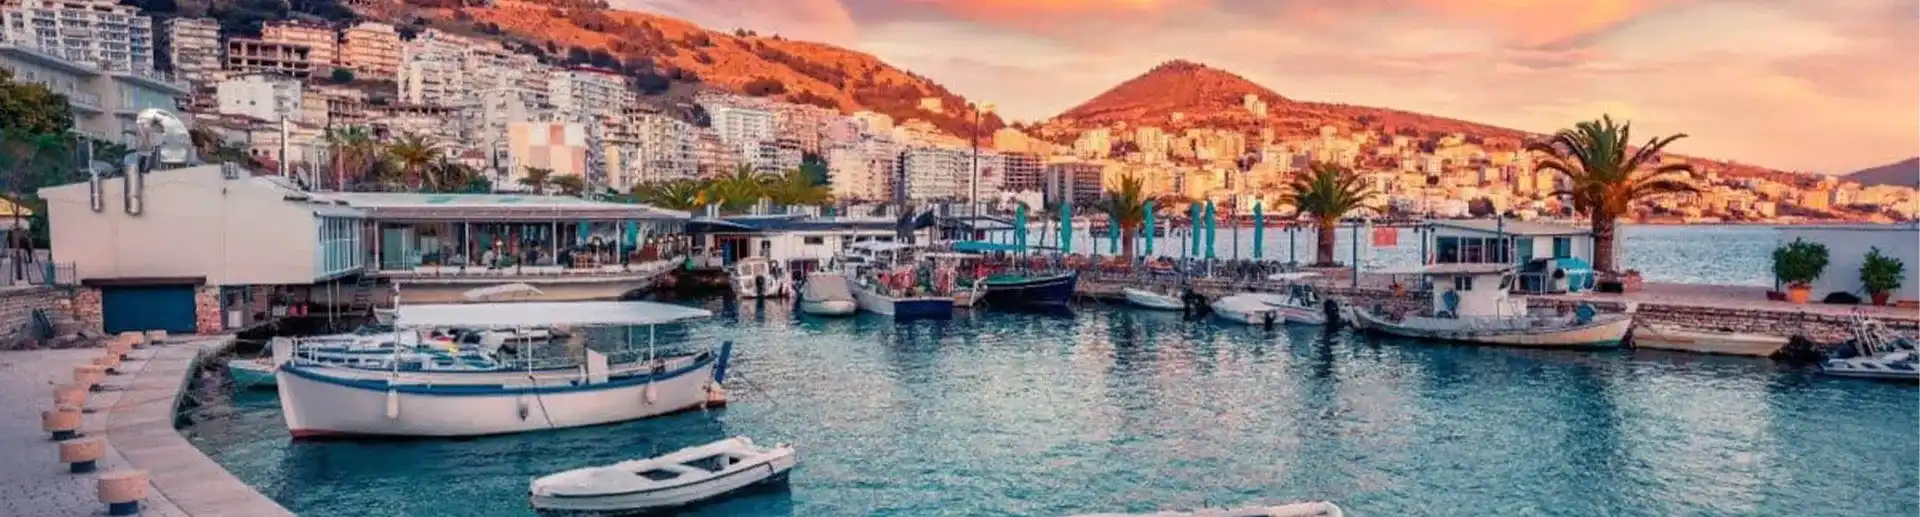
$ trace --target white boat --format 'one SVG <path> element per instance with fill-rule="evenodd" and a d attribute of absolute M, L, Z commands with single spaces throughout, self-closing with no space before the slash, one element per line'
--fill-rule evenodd
<path fill-rule="evenodd" d="M 911 258 L 912 246 L 895 242 L 877 241 L 857 242 L 835 259 L 837 265 L 847 276 L 850 289 L 860 310 L 900 318 L 944 318 L 953 316 L 954 298 L 930 293 L 911 293 L 904 287 L 889 286 L 886 282 L 898 282 L 915 273 L 917 266 Z"/>
<path fill-rule="evenodd" d="M 1343 509 L 1331 502 L 1320 501 L 1296 503 L 1274 506 L 1266 506 L 1225 509 L 1206 509 L 1186 511 L 1166 511 L 1150 513 L 1131 514 L 1111 513 L 1077 515 L 1072 517 L 1344 517 Z"/>
<path fill-rule="evenodd" d="M 846 277 L 840 273 L 816 272 L 809 274 L 801 289 L 799 306 L 801 311 L 808 314 L 827 316 L 840 316 L 851 315 L 858 311 L 858 306 Z"/>
<path fill-rule="evenodd" d="M 741 260 L 734 265 L 730 274 L 733 289 L 738 297 L 743 299 L 784 298 L 793 294 L 792 282 L 777 262 L 765 257 L 749 257 Z"/>
<path fill-rule="evenodd" d="M 1129 287 L 1122 289 L 1122 294 L 1129 305 L 1136 307 L 1155 310 L 1179 311 L 1184 309 L 1184 305 L 1178 296 Z"/>
<path fill-rule="evenodd" d="M 1692 330 L 1670 325 L 1641 325 L 1633 331 L 1632 344 L 1636 348 L 1671 350 L 1711 354 L 1764 357 L 1771 356 L 1789 343 L 1790 337 L 1711 330 Z"/>
<path fill-rule="evenodd" d="M 1396 317 L 1366 310 L 1349 310 L 1350 319 L 1356 329 L 1410 338 L 1491 345 L 1556 348 L 1595 348 L 1619 346 L 1632 326 L 1631 314 L 1598 314 L 1590 305 L 1582 304 L 1571 315 L 1537 316 L 1530 314 L 1525 298 L 1510 295 L 1514 277 L 1511 266 L 1503 264 L 1437 264 L 1421 270 L 1434 285 L 1431 311 L 1427 314 Z"/>
<path fill-rule="evenodd" d="M 1260 297 L 1241 294 L 1220 297 L 1210 303 L 1211 310 L 1216 317 L 1231 322 L 1249 325 L 1267 325 L 1283 323 L 1284 319 L 1280 314 L 1278 309 L 1267 303 Z"/>
<path fill-rule="evenodd" d="M 1327 324 L 1327 312 L 1323 306 L 1325 302 L 1318 292 L 1312 285 L 1304 283 L 1306 279 L 1317 277 L 1319 273 L 1305 272 L 1272 274 L 1268 279 L 1287 283 L 1285 294 L 1262 294 L 1260 299 L 1276 308 L 1289 324 L 1322 325 Z"/>
<path fill-rule="evenodd" d="M 1914 341 L 1891 332 L 1880 322 L 1863 316 L 1856 312 L 1850 316 L 1853 337 L 1846 347 L 1839 348 L 1821 363 L 1821 373 L 1829 375 L 1847 377 L 1911 381 L 1920 380 L 1920 356 L 1915 355 L 1917 347 Z"/>
<path fill-rule="evenodd" d="M 745 437 L 735 437 L 652 458 L 560 472 L 533 480 L 530 485 L 531 503 L 535 510 L 544 513 L 624 513 L 671 508 L 707 500 L 759 484 L 784 481 L 797 461 L 794 447 L 784 444 L 761 448 Z"/>
<path fill-rule="evenodd" d="M 954 285 L 950 286 L 954 307 L 970 309 L 975 307 L 986 297 L 987 291 L 981 279 L 975 278 L 970 285 L 962 285 L 958 278 L 959 269 L 967 266 L 969 260 L 976 260 L 978 256 L 964 253 L 942 252 L 938 253 L 926 253 L 922 256 L 933 261 L 938 275 L 952 275 Z"/>
<path fill-rule="evenodd" d="M 408 375 L 392 371 L 383 377 L 341 374 L 343 369 L 300 364 L 293 360 L 292 346 L 282 343 L 273 348 L 283 418 L 294 437 L 353 436 L 452 437 L 510 433 L 614 423 L 704 407 L 723 400 L 720 389 L 731 354 L 731 343 L 723 343 L 718 350 L 650 359 L 632 374 L 615 375 L 602 354 L 588 350 L 585 364 L 568 378 L 561 374 L 536 375 L 523 371 L 517 379 L 492 384 L 436 382 L 453 373 Z M 706 310 L 648 302 L 578 302 L 401 306 L 395 322 L 401 329 L 492 326 L 529 327 L 564 325 L 650 326 L 712 315 Z"/>

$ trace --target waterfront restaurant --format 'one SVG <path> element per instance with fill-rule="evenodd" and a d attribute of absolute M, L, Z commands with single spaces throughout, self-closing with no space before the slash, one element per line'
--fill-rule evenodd
<path fill-rule="evenodd" d="M 765 257 L 780 262 L 793 272 L 816 269 L 856 242 L 873 241 L 894 241 L 901 225 L 897 218 L 888 216 L 860 216 L 820 217 L 812 213 L 763 215 L 711 216 L 692 219 L 686 230 L 694 235 L 695 245 L 717 256 L 722 267 L 749 257 Z"/>
<path fill-rule="evenodd" d="M 1525 221 L 1484 219 L 1480 220 L 1430 220 L 1424 224 L 1423 256 L 1432 264 L 1459 264 L 1502 263 L 1514 266 L 1519 270 L 1516 289 L 1532 292 L 1578 291 L 1593 287 L 1591 266 L 1594 254 L 1594 238 L 1589 228 Z"/>
<path fill-rule="evenodd" d="M 470 289 L 510 283 L 528 283 L 542 291 L 528 299 L 566 301 L 618 298 L 645 286 L 669 266 L 684 245 L 682 233 L 690 216 L 686 213 L 634 204 L 589 201 L 575 197 L 505 194 L 328 193 L 316 193 L 313 197 L 364 213 L 369 221 L 367 244 L 373 274 L 397 286 L 402 303 L 458 302 Z"/>

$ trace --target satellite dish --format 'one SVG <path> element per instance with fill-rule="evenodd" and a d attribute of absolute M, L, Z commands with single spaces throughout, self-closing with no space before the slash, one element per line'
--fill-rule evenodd
<path fill-rule="evenodd" d="M 186 125 L 178 118 L 164 110 L 149 108 L 139 112 L 136 118 L 136 125 L 139 129 L 139 151 L 154 154 L 160 163 L 171 164 L 185 164 L 193 159 L 193 145 Z"/>

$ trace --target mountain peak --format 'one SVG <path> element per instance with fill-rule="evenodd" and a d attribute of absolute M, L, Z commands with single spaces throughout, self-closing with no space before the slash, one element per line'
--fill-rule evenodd
<path fill-rule="evenodd" d="M 1141 75 L 1122 83 L 1094 98 L 1055 117 L 1081 124 L 1103 124 L 1118 121 L 1148 125 L 1174 124 L 1176 117 L 1183 120 L 1254 119 L 1254 113 L 1247 109 L 1246 96 L 1252 95 L 1269 105 L 1289 102 L 1285 98 L 1236 74 L 1188 60 L 1176 59 L 1159 64 Z"/>

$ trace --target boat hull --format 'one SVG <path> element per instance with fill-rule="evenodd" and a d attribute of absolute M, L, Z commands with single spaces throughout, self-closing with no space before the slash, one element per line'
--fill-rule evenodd
<path fill-rule="evenodd" d="M 309 367 L 284 364 L 276 373 L 283 414 L 288 428 L 295 438 L 350 436 L 431 437 L 478 436 L 586 426 L 626 421 L 705 407 L 715 384 L 713 374 L 717 364 L 726 359 L 703 353 L 680 367 L 579 385 L 528 385 L 524 372 L 517 384 L 432 385 L 337 377 Z"/>
<path fill-rule="evenodd" d="M 1209 306 L 1214 316 L 1225 321 L 1247 325 L 1264 325 L 1270 323 L 1281 323 L 1285 321 L 1278 315 L 1278 311 L 1270 306 L 1241 303 L 1224 303 L 1217 300 Z"/>
<path fill-rule="evenodd" d="M 1871 379 L 1907 381 L 1920 381 L 1920 369 L 1916 369 L 1916 363 L 1911 357 L 1912 352 L 1897 352 L 1878 356 L 1827 359 L 1821 363 L 1821 373 L 1832 376 Z"/>
<path fill-rule="evenodd" d="M 858 312 L 858 305 L 856 301 L 848 300 L 821 300 L 817 301 L 807 300 L 802 300 L 799 305 L 800 309 L 803 313 L 822 316 L 847 316 Z"/>
<path fill-rule="evenodd" d="M 1077 273 L 1062 274 L 1008 281 L 997 281 L 990 279 L 985 282 L 986 294 L 984 300 L 988 305 L 1002 307 L 1044 306 L 1067 306 L 1074 295 L 1077 282 Z"/>
<path fill-rule="evenodd" d="M 750 463 L 731 466 L 720 474 L 691 484 L 602 494 L 582 495 L 549 495 L 536 492 L 531 497 L 531 504 L 541 515 L 570 515 L 584 513 L 627 512 L 664 509 L 684 506 L 720 497 L 757 485 L 778 483 L 786 481 L 797 460 L 791 449 L 784 449 L 781 454 L 771 454 Z"/>
<path fill-rule="evenodd" d="M 1790 338 L 1753 334 L 1691 331 L 1674 327 L 1645 325 L 1634 330 L 1632 342 L 1635 348 L 1670 350 L 1722 355 L 1769 357 L 1788 344 Z"/>
<path fill-rule="evenodd" d="M 740 276 L 732 277 L 731 283 L 737 297 L 742 299 L 785 298 L 792 295 L 793 291 L 792 283 L 788 280 L 770 275 L 756 275 L 752 276 Z"/>
<path fill-rule="evenodd" d="M 1129 288 L 1123 288 L 1122 293 L 1129 305 L 1140 308 L 1156 310 L 1178 311 L 1184 309 L 1182 302 L 1177 298 L 1144 290 Z"/>
<path fill-rule="evenodd" d="M 900 319 L 923 318 L 947 318 L 952 316 L 954 306 L 952 298 L 939 297 L 895 298 L 876 293 L 862 286 L 854 285 L 852 290 L 859 309 Z"/>
<path fill-rule="evenodd" d="M 240 387 L 270 389 L 276 385 L 274 369 L 270 361 L 258 359 L 231 359 L 226 364 L 228 373 L 232 381 Z"/>
<path fill-rule="evenodd" d="M 1427 340 L 1486 345 L 1546 348 L 1614 348 L 1621 344 L 1632 325 L 1632 317 L 1624 315 L 1605 315 L 1588 324 L 1545 329 L 1451 328 L 1430 328 L 1388 321 L 1366 311 L 1352 311 L 1354 326 L 1362 330 L 1397 336 Z"/>

